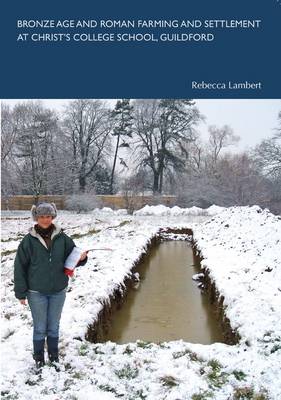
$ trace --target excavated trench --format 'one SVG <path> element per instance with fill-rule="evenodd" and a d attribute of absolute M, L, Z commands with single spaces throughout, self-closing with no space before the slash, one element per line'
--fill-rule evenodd
<path fill-rule="evenodd" d="M 185 246 L 183 255 L 189 257 L 186 249 L 188 246 L 186 242 L 178 242 L 177 247 L 164 248 L 168 243 L 162 239 L 168 234 L 189 235 L 192 239 L 192 231 L 188 229 L 164 229 L 159 231 L 158 235 L 152 239 L 147 248 L 146 252 L 142 254 L 139 260 L 132 269 L 130 277 L 125 278 L 123 287 L 115 290 L 99 314 L 97 320 L 88 328 L 86 339 L 92 342 L 104 342 L 108 340 L 123 343 L 139 339 L 147 341 L 157 342 L 181 339 L 191 342 L 207 344 L 217 342 L 223 342 L 229 344 L 237 344 L 240 336 L 232 329 L 229 321 L 225 314 L 224 299 L 218 292 L 214 283 L 210 278 L 208 270 L 200 268 L 201 256 L 197 254 L 195 243 L 191 240 L 192 252 L 192 271 L 184 271 L 188 268 L 183 268 L 182 276 L 176 276 L 175 272 L 179 274 L 178 270 L 172 272 L 171 276 L 163 276 L 162 282 L 173 280 L 183 290 L 185 283 L 189 285 L 185 293 L 179 289 L 173 294 L 167 293 L 161 298 L 164 287 L 156 291 L 144 292 L 138 304 L 135 298 L 139 296 L 136 279 L 138 273 L 141 277 L 140 285 L 144 285 L 143 278 L 149 280 L 149 259 L 161 257 L 158 253 L 161 245 L 164 252 L 159 263 L 163 264 L 169 253 L 175 251 L 182 252 L 181 246 Z M 200 281 L 201 289 L 195 288 L 190 286 L 191 277 L 185 274 L 204 273 Z M 148 309 L 149 313 L 154 309 L 157 315 L 142 315 L 143 308 Z M 154 270 L 154 277 L 159 275 L 159 271 Z M 155 302 L 158 302 L 158 308 L 155 309 Z M 189 299 L 186 295 L 193 296 Z M 149 294 L 153 293 L 153 299 Z M 189 314 L 189 318 L 184 314 Z"/>

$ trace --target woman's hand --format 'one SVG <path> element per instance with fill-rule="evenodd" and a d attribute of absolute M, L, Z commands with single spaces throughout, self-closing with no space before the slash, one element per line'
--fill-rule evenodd
<path fill-rule="evenodd" d="M 22 305 L 26 305 L 26 299 L 20 299 L 20 302 Z"/>
<path fill-rule="evenodd" d="M 86 251 L 82 253 L 80 257 L 79 261 L 83 261 L 87 256 L 87 253 L 89 252 Z"/>

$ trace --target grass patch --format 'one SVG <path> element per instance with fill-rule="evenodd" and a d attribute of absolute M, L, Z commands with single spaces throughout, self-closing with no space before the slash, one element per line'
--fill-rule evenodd
<path fill-rule="evenodd" d="M 245 379 L 247 375 L 244 372 L 239 370 L 235 370 L 234 372 L 233 370 L 233 374 L 238 381 L 246 380 Z"/>
<path fill-rule="evenodd" d="M 123 353 L 123 354 L 127 354 L 130 355 L 134 352 L 133 351 L 130 347 L 131 346 L 127 345 Z"/>
<path fill-rule="evenodd" d="M 152 344 L 151 342 L 141 341 L 137 341 L 137 346 L 143 348 L 152 348 Z"/>
<path fill-rule="evenodd" d="M 5 319 L 10 320 L 11 317 L 15 315 L 12 313 L 5 313 L 4 316 Z"/>
<path fill-rule="evenodd" d="M 125 220 L 121 222 L 118 226 L 119 227 L 121 227 L 130 223 L 131 223 L 131 220 Z"/>
<path fill-rule="evenodd" d="M 83 374 L 81 372 L 75 371 L 72 375 L 73 379 L 75 379 L 79 380 L 83 379 Z"/>
<path fill-rule="evenodd" d="M 26 385 L 33 386 L 37 385 L 38 383 L 37 379 L 32 378 L 28 378 L 25 382 Z"/>
<path fill-rule="evenodd" d="M 16 253 L 17 250 L 5 250 L 7 251 L 2 251 L 1 253 L 1 257 Z"/>
<path fill-rule="evenodd" d="M 115 226 L 110 226 L 106 228 L 107 230 L 114 229 L 124 226 L 132 222 L 131 220 L 125 220 L 121 222 L 117 225 Z"/>
<path fill-rule="evenodd" d="M 195 394 L 193 394 L 191 398 L 193 400 L 206 400 L 212 398 L 213 398 L 213 393 L 209 391 L 205 391 Z"/>
<path fill-rule="evenodd" d="M 1 239 L 1 242 L 5 243 L 8 242 L 13 241 L 17 241 L 21 239 L 26 235 L 22 234 L 18 234 L 17 236 L 13 238 L 13 237 L 6 239 Z"/>
<path fill-rule="evenodd" d="M 160 342 L 158 343 L 159 347 L 159 348 L 164 349 L 170 349 L 170 346 L 166 343 Z"/>
<path fill-rule="evenodd" d="M 255 393 L 253 388 L 251 387 L 241 387 L 235 389 L 233 395 L 233 400 L 269 400 L 269 398 L 266 392 L 263 392 Z"/>
<path fill-rule="evenodd" d="M 215 359 L 211 359 L 207 364 L 208 367 L 211 367 L 211 371 L 207 374 L 207 378 L 209 382 L 209 386 L 212 388 L 221 388 L 228 380 L 228 378 L 229 374 L 221 371 L 222 365 Z M 202 371 L 199 372 L 202 374 Z"/>
<path fill-rule="evenodd" d="M 110 386 L 111 385 L 102 384 L 98 386 L 99 389 L 103 391 L 112 393 L 117 397 L 124 397 L 124 394 L 119 394 L 116 389 Z"/>
<path fill-rule="evenodd" d="M 68 371 L 72 370 L 72 367 L 70 363 L 66 363 L 65 365 L 64 363 L 64 367 L 66 371 Z"/>
<path fill-rule="evenodd" d="M 179 384 L 178 380 L 172 376 L 170 375 L 168 375 L 160 378 L 160 382 L 161 382 L 163 386 L 170 387 L 170 388 L 173 387 L 178 386 Z"/>
<path fill-rule="evenodd" d="M 119 396 L 115 388 L 111 387 L 110 385 L 102 384 L 103 385 L 99 385 L 98 388 L 103 391 L 113 393 L 117 396 L 120 397 L 120 394 Z"/>
<path fill-rule="evenodd" d="M 202 362 L 203 362 L 203 360 L 200 356 L 199 357 L 197 353 L 191 351 L 187 351 L 187 353 L 191 361 Z"/>
<path fill-rule="evenodd" d="M 209 381 L 209 383 L 211 387 L 220 388 L 228 381 L 228 376 L 230 376 L 226 373 L 222 372 L 219 373 L 215 371 L 210 371 L 212 372 L 208 373 L 207 377 Z"/>
<path fill-rule="evenodd" d="M 88 345 L 84 343 L 80 346 L 79 351 L 79 355 L 81 356 L 85 356 L 87 355 L 89 351 L 88 346 Z"/>
<path fill-rule="evenodd" d="M 15 394 L 8 392 L 10 391 L 1 391 L 1 399 L 10 400 L 15 400 L 19 398 L 18 395 L 19 394 Z"/>
<path fill-rule="evenodd" d="M 89 230 L 88 232 L 82 233 L 76 233 L 72 235 L 70 235 L 72 239 L 76 239 L 81 238 L 85 236 L 92 235 L 99 233 L 102 230 L 98 229 L 92 228 L 94 229 Z"/>
<path fill-rule="evenodd" d="M 174 352 L 172 355 L 174 359 L 177 359 L 182 357 L 190 353 L 190 352 L 186 350 L 184 351 Z"/>
<path fill-rule="evenodd" d="M 97 354 L 104 355 L 105 354 L 102 350 L 101 351 L 99 347 L 95 347 L 94 350 L 95 354 Z"/>
<path fill-rule="evenodd" d="M 218 360 L 214 359 L 211 360 L 206 364 L 211 367 L 213 371 L 217 372 L 221 370 L 222 366 L 219 362 Z"/>
<path fill-rule="evenodd" d="M 276 344 L 271 348 L 270 353 L 272 354 L 281 349 L 281 344 Z"/>
<path fill-rule="evenodd" d="M 204 361 L 199 357 L 197 353 L 190 351 L 192 350 L 187 349 L 185 350 L 173 353 L 173 358 L 176 359 L 187 355 L 191 361 L 200 362 Z"/>
<path fill-rule="evenodd" d="M 127 363 L 124 367 L 119 370 L 115 370 L 114 372 L 118 377 L 120 379 L 132 379 L 136 378 L 139 372 L 137 368 L 132 367 L 128 364 Z"/>

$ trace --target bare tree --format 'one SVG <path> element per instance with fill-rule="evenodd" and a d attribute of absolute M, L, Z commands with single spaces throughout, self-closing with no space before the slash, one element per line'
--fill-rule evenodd
<path fill-rule="evenodd" d="M 277 133 L 274 137 L 262 141 L 260 145 L 256 146 L 254 153 L 257 161 L 266 174 L 273 176 L 281 174 L 281 133 Z"/>
<path fill-rule="evenodd" d="M 16 128 L 13 117 L 13 113 L 10 107 L 6 104 L 2 102 L 1 105 L 1 163 L 2 177 L 1 182 L 1 192 L 3 197 L 16 192 L 15 181 L 16 183 L 16 175 L 14 167 L 14 162 L 12 153 L 16 136 Z"/>
<path fill-rule="evenodd" d="M 46 192 L 54 194 L 71 194 L 73 191 L 77 180 L 77 176 L 73 176 L 72 169 L 73 165 L 73 161 L 72 154 L 68 139 L 65 137 L 64 132 L 61 126 L 61 122 L 58 120 L 58 125 L 52 141 L 50 144 L 48 155 L 48 161 L 46 169 L 46 174 L 47 178 L 46 183 Z"/>
<path fill-rule="evenodd" d="M 72 166 L 73 173 L 77 172 L 79 183 L 79 190 L 85 193 L 87 178 L 92 174 L 99 163 L 103 158 L 111 129 L 111 125 L 109 111 L 104 102 L 98 100 L 80 99 L 71 102 L 65 107 L 64 131 L 66 136 L 70 142 L 72 150 L 72 157 L 73 161 Z"/>
<path fill-rule="evenodd" d="M 261 206 L 265 206 L 270 196 L 269 192 L 270 188 L 269 182 L 267 180 L 263 175 L 249 154 L 244 152 L 237 154 L 226 154 L 219 160 L 218 167 L 219 173 L 217 179 L 219 188 L 228 195 L 229 201 L 229 205 L 247 205 L 258 204 Z"/>
<path fill-rule="evenodd" d="M 187 174 L 181 174 L 174 189 L 183 205 L 188 206 L 194 205 L 203 207 L 207 207 L 213 204 L 222 206 L 247 205 L 259 204 L 261 206 L 267 206 L 270 199 L 270 193 L 271 187 L 270 183 L 258 168 L 253 159 L 246 153 L 233 154 L 227 153 L 220 156 L 217 162 L 216 171 L 207 168 Z"/>
<path fill-rule="evenodd" d="M 4 162 L 6 159 L 11 153 L 15 140 L 17 132 L 17 127 L 15 122 L 13 118 L 13 113 L 9 106 L 5 103 L 1 103 L 1 162 Z"/>
<path fill-rule="evenodd" d="M 134 210 L 142 205 L 139 198 L 140 196 L 144 196 L 146 190 L 149 186 L 148 181 L 149 177 L 146 171 L 140 169 L 134 174 L 124 180 L 121 187 L 122 193 L 124 197 L 126 208 L 131 215 Z"/>
<path fill-rule="evenodd" d="M 252 156 L 254 157 L 255 161 L 263 173 L 271 182 L 271 197 L 269 207 L 275 212 L 281 213 L 281 112 L 279 112 L 278 117 L 278 127 L 276 128 L 276 132 L 271 138 L 263 140 L 252 152 Z"/>
<path fill-rule="evenodd" d="M 26 102 L 17 104 L 14 108 L 13 113 L 13 119 L 16 132 L 16 137 L 13 149 L 13 155 L 18 166 L 18 172 L 21 177 L 23 185 L 27 185 L 34 195 L 38 196 L 45 188 L 47 177 L 46 173 L 47 169 L 49 151 L 57 125 L 57 118 L 53 111 L 44 108 L 40 102 Z"/>
<path fill-rule="evenodd" d="M 213 125 L 208 128 L 209 132 L 209 141 L 211 161 L 213 166 L 215 166 L 217 162 L 222 149 L 235 144 L 240 140 L 240 136 L 234 135 L 232 128 L 227 125 L 222 126 L 222 128 L 218 128 L 217 126 Z"/>
<path fill-rule="evenodd" d="M 194 137 L 194 141 L 188 143 L 185 147 L 185 172 L 188 174 L 193 174 L 197 175 L 206 169 L 206 166 L 208 149 L 205 143 L 201 139 L 198 135 Z"/>

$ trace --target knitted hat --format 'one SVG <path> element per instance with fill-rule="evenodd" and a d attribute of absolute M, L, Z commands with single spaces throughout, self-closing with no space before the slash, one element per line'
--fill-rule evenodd
<path fill-rule="evenodd" d="M 54 219 L 57 215 L 57 209 L 55 203 L 51 203 L 43 202 L 37 205 L 33 205 L 31 209 L 32 216 L 34 221 L 36 221 L 39 216 L 52 216 Z"/>

